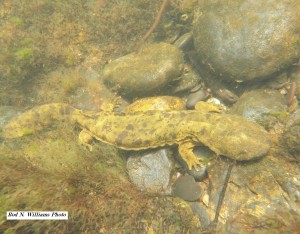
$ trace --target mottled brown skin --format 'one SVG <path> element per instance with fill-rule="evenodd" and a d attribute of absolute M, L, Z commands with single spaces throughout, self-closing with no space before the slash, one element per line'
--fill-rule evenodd
<path fill-rule="evenodd" d="M 46 123 L 42 126 L 50 125 L 56 118 L 59 120 L 63 118 L 80 125 L 84 130 L 80 138 L 86 145 L 90 137 L 94 137 L 100 141 L 110 144 L 122 149 L 129 150 L 140 150 L 161 147 L 169 145 L 178 145 L 179 152 L 190 168 L 194 167 L 201 166 L 201 160 L 194 155 L 193 150 L 194 146 L 199 145 L 204 145 L 208 147 L 218 155 L 223 155 L 236 160 L 249 160 L 263 156 L 268 152 L 271 142 L 267 132 L 261 127 L 255 123 L 246 120 L 238 116 L 215 113 L 209 113 L 205 111 L 193 110 L 171 111 L 153 111 L 139 112 L 130 114 L 105 112 L 87 112 L 76 109 L 66 104 L 57 103 L 40 106 L 22 114 L 3 128 L 3 134 L 4 138 L 12 138 L 21 136 L 42 129 L 40 124 L 38 128 L 34 128 L 41 118 Z M 45 121 L 51 112 L 51 119 Z"/>

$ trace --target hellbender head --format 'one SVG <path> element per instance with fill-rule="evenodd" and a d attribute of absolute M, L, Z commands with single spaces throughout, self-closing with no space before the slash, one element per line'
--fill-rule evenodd
<path fill-rule="evenodd" d="M 209 139 L 204 139 L 205 141 L 203 143 L 210 148 L 219 155 L 223 155 L 227 157 L 232 159 L 241 161 L 245 160 L 249 160 L 261 157 L 267 154 L 270 148 L 272 143 L 270 137 L 263 127 L 255 123 L 245 119 L 239 116 L 231 115 L 218 115 L 215 119 L 213 115 L 210 119 L 211 125 L 209 129 Z"/>

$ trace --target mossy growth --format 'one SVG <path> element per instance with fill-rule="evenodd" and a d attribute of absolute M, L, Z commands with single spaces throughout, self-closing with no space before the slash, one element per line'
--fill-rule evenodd
<path fill-rule="evenodd" d="M 4 210 L 68 210 L 70 218 L 68 222 L 54 221 L 45 222 L 41 221 L 7 222 L 4 216 L 6 212 L 1 212 L 0 223 L 0 232 L 12 233 L 79 232 L 87 233 L 102 232 L 145 232 L 153 226 L 152 230 L 162 233 L 194 229 L 193 216 L 189 209 L 175 206 L 170 199 L 149 197 L 135 189 L 128 179 L 123 159 L 115 148 L 96 142 L 91 153 L 77 144 L 78 129 L 65 123 L 59 123 L 56 128 L 20 139 L 6 141 L 0 145 L 0 207 Z M 107 61 L 133 51 L 142 37 L 152 25 L 162 0 L 116 0 L 108 1 L 104 0 L 86 1 L 77 0 L 65 1 L 36 0 L 12 1 L 0 1 L 0 22 L 1 26 L 0 37 L 0 105 L 33 104 L 29 97 L 33 92 L 40 103 L 51 102 L 68 102 L 70 97 L 83 83 L 77 67 L 100 70 Z M 159 33 L 163 36 L 150 38 L 150 42 L 154 40 L 165 38 L 172 34 L 172 30 L 161 27 Z M 162 25 L 172 21 L 167 12 L 162 22 Z M 172 10 L 171 16 L 176 15 L 177 8 L 172 6 L 167 11 Z"/>
<path fill-rule="evenodd" d="M 272 111 L 267 114 L 270 116 L 272 116 L 277 118 L 280 122 L 285 122 L 283 123 L 287 122 L 290 117 L 290 113 L 286 111 Z"/>
<path fill-rule="evenodd" d="M 42 78 L 45 81 L 38 84 L 34 88 L 36 91 L 36 95 L 42 103 L 59 102 L 71 102 L 73 95 L 76 95 L 76 91 L 86 85 L 86 81 L 83 74 L 80 71 L 69 68 L 61 68 L 48 74 Z"/>
<path fill-rule="evenodd" d="M 23 61 L 21 62 L 25 63 L 29 62 L 32 57 L 33 59 L 33 50 L 32 48 L 28 48 L 24 47 L 26 48 L 21 48 L 17 50 L 14 54 L 15 60 L 20 61 L 18 62 Z"/>
<path fill-rule="evenodd" d="M 90 67 L 101 69 L 107 61 L 133 51 L 142 37 L 152 25 L 162 2 L 158 0 L 153 1 L 147 0 L 114 0 L 110 1 L 98 0 L 86 2 L 81 0 L 61 1 L 39 0 L 35 1 L 26 0 L 17 2 L 5 1 L 0 1 L 0 21 L 1 27 L 0 38 L 1 42 L 0 53 L 0 104 L 14 104 L 14 98 L 17 94 L 14 90 L 19 90 L 19 95 L 26 97 L 26 91 L 32 88 L 28 82 L 35 82 L 46 74 L 62 66 L 73 68 L 79 66 Z M 170 4 L 165 13 L 159 28 L 148 41 L 165 40 L 177 33 L 178 21 L 181 25 L 180 16 L 187 11 L 182 10 L 182 3 Z M 173 25 L 167 28 L 162 25 Z"/>
<path fill-rule="evenodd" d="M 285 148 L 294 156 L 299 158 L 300 152 L 300 146 L 299 142 L 300 138 L 300 120 L 296 120 L 290 126 L 286 128 L 284 133 L 281 137 L 281 139 L 280 141 L 284 148 Z"/>
<path fill-rule="evenodd" d="M 145 232 L 151 229 L 158 233 L 173 233 L 177 231 L 185 231 L 198 230 L 191 208 L 180 206 L 170 198 L 150 197 L 136 190 L 128 178 L 122 153 L 113 147 L 97 142 L 93 143 L 93 152 L 88 151 L 80 146 L 77 141 L 78 129 L 74 128 L 68 124 L 62 122 L 52 128 L 37 134 L 13 140 L 6 140 L 0 147 L 1 162 L 0 167 L 0 232 L 13 233 L 26 233 L 30 232 L 41 233 L 49 232 L 55 233 L 68 231 L 73 233 L 84 232 L 88 233 L 101 232 L 117 233 L 123 231 L 131 233 L 135 231 L 140 232 Z M 54 221 L 28 221 L 12 222 L 6 221 L 5 214 L 6 210 L 65 210 L 69 212 L 69 218 L 68 222 Z"/>
<path fill-rule="evenodd" d="M 168 9 L 165 14 L 165 17 L 163 18 L 163 22 L 162 24 L 163 30 L 161 30 L 165 35 L 165 37 L 170 38 L 174 37 L 174 35 L 178 34 L 182 34 L 188 32 L 192 30 L 192 23 L 194 15 L 194 10 L 196 6 L 197 2 L 197 0 L 177 0 L 173 1 L 170 1 L 170 5 Z"/>
<path fill-rule="evenodd" d="M 288 121 L 290 117 L 290 113 L 286 111 L 282 110 L 284 111 L 271 111 L 267 113 L 263 114 L 256 119 L 257 123 L 258 123 L 268 130 L 273 128 L 274 126 L 275 125 L 279 123 L 283 124 L 287 122 Z"/>

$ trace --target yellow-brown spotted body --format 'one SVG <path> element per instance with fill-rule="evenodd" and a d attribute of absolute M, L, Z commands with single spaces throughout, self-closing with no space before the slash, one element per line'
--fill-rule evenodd
<path fill-rule="evenodd" d="M 80 125 L 83 130 L 91 136 L 101 141 L 126 150 L 140 150 L 161 147 L 169 145 L 178 145 L 179 152 L 190 168 L 194 167 L 201 166 L 201 160 L 194 155 L 193 150 L 194 146 L 199 145 L 204 145 L 208 147 L 218 155 L 223 155 L 236 160 L 248 160 L 264 156 L 268 151 L 271 145 L 271 141 L 266 131 L 257 124 L 238 116 L 221 114 L 198 110 L 164 111 L 149 111 L 132 113 L 88 112 L 76 109 L 66 104 L 57 103 L 55 104 L 49 104 L 37 107 L 22 114 L 3 128 L 3 138 L 10 138 L 19 137 L 40 130 L 44 127 L 49 125 L 55 120 L 60 120 L 64 119 Z"/>

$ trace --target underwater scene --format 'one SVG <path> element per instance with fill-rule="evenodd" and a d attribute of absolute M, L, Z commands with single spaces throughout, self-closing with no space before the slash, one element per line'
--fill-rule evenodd
<path fill-rule="evenodd" d="M 126 233 L 148 234 L 215 233 L 241 234 L 264 233 L 300 233 L 300 0 L 210 0 L 71 0 L 67 1 L 49 0 L 0 0 L 0 233 L 8 234 L 21 233 L 99 233 L 103 234 Z M 51 214 L 47 219 L 44 212 Z"/>

